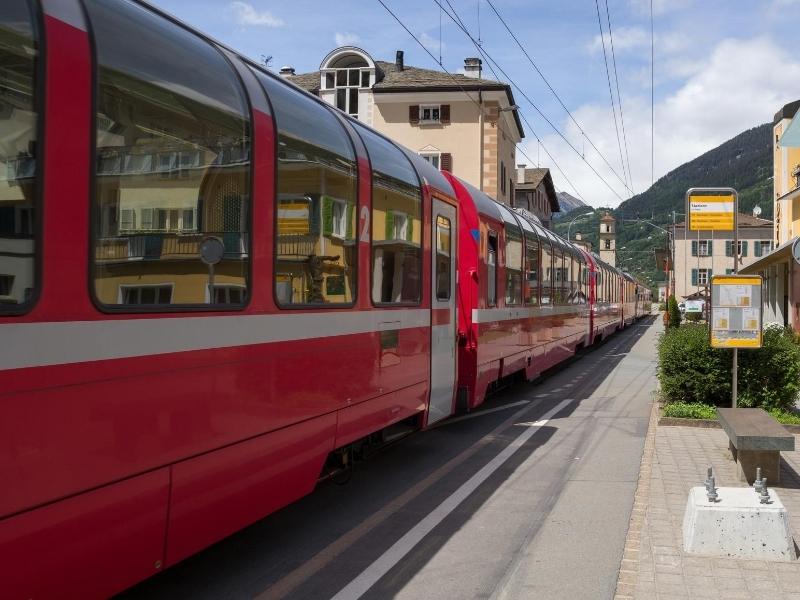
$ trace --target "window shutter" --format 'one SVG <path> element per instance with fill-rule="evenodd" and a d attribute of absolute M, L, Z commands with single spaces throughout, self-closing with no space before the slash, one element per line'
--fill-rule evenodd
<path fill-rule="evenodd" d="M 412 124 L 418 124 L 420 119 L 420 109 L 419 105 L 409 105 L 409 122 Z"/>
<path fill-rule="evenodd" d="M 407 232 L 406 241 L 413 242 L 413 227 L 414 221 L 410 214 L 407 218 L 407 229 L 406 227 Z"/>
<path fill-rule="evenodd" d="M 333 200 L 327 196 L 322 196 L 322 231 L 323 235 L 328 236 L 332 235 L 333 227 Z"/>
<path fill-rule="evenodd" d="M 355 207 L 352 203 L 347 203 L 346 208 L 346 239 L 349 240 L 353 239 L 353 215 Z"/>
<path fill-rule="evenodd" d="M 309 232 L 314 235 L 319 235 L 321 229 L 320 226 L 320 203 L 318 198 L 309 198 Z"/>
<path fill-rule="evenodd" d="M 394 239 L 394 213 L 392 209 L 387 209 L 386 213 L 385 224 L 385 239 L 388 240 Z"/>
<path fill-rule="evenodd" d="M 449 124 L 451 119 L 450 114 L 450 104 L 444 104 L 440 106 L 440 120 L 442 124 Z"/>
<path fill-rule="evenodd" d="M 698 281 L 698 270 L 696 269 L 692 269 L 691 274 L 691 285 L 696 286 Z"/>
<path fill-rule="evenodd" d="M 698 254 L 698 243 L 696 240 L 691 242 L 691 255 L 693 256 L 697 256 Z"/>
<path fill-rule="evenodd" d="M 452 172 L 452 157 L 451 153 L 442 153 L 440 157 L 440 170 L 450 172 Z"/>
<path fill-rule="evenodd" d="M 746 257 L 748 254 L 748 243 L 747 241 L 743 241 L 742 244 L 742 257 Z"/>
<path fill-rule="evenodd" d="M 707 243 L 707 248 L 708 250 L 707 255 L 709 256 L 713 256 L 713 241 L 711 240 L 710 239 Z"/>
<path fill-rule="evenodd" d="M 762 256 L 762 246 L 760 241 L 756 241 L 754 244 L 754 256 L 758 257 Z"/>
<path fill-rule="evenodd" d="M 729 240 L 725 242 L 725 254 L 728 258 L 733 256 L 732 251 L 732 241 Z"/>

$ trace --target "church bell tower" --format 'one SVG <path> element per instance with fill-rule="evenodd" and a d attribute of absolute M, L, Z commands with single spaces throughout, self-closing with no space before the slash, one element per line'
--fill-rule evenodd
<path fill-rule="evenodd" d="M 599 245 L 599 254 L 601 259 L 612 266 L 616 267 L 616 242 L 615 219 L 610 213 L 606 212 L 600 220 Z"/>

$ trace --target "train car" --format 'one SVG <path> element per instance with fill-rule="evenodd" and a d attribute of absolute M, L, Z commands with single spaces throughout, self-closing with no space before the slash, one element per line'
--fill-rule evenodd
<path fill-rule="evenodd" d="M 152 575 L 311 491 L 322 475 L 350 462 L 360 447 L 450 416 L 455 405 L 457 204 L 451 183 L 424 161 L 328 105 L 143 3 L 117 0 L 4 0 L 0 5 L 0 89 L 4 107 L 0 127 L 0 296 L 0 480 L 0 594 L 3 598 L 106 597 Z"/>
<path fill-rule="evenodd" d="M 591 290 L 591 343 L 594 344 L 606 339 L 616 331 L 623 327 L 623 314 L 621 301 L 623 290 L 621 271 L 601 260 L 597 253 L 587 253 L 587 259 L 591 274 L 590 282 Z"/>
<path fill-rule="evenodd" d="M 455 190 L 459 203 L 460 242 L 458 262 L 459 278 L 459 403 L 468 411 L 480 405 L 490 389 L 503 379 L 516 374 L 532 379 L 590 343 L 589 262 L 585 253 L 543 227 L 532 214 L 509 209 L 476 188 L 445 173 Z"/>

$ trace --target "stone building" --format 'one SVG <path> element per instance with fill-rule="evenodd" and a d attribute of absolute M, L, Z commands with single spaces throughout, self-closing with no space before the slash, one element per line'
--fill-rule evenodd
<path fill-rule="evenodd" d="M 510 85 L 483 78 L 481 60 L 477 58 L 465 58 L 464 74 L 451 74 L 405 65 L 403 51 L 398 51 L 394 62 L 377 61 L 361 48 L 346 46 L 331 51 L 322 61 L 318 71 L 296 75 L 293 68 L 286 67 L 280 71 L 287 79 L 370 126 L 402 145 L 418 153 L 439 169 L 449 171 L 506 204 L 511 205 L 515 186 L 516 145 L 525 136 Z"/>

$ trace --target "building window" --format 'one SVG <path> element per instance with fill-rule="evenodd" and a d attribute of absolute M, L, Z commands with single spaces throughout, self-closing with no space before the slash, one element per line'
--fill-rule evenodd
<path fill-rule="evenodd" d="M 604 239 L 604 249 L 609 250 L 611 249 L 611 241 L 610 239 L 606 239 L 605 241 Z"/>
<path fill-rule="evenodd" d="M 359 105 L 359 89 L 369 88 L 371 80 L 371 70 L 357 67 L 337 68 L 325 72 L 325 89 L 335 90 L 335 106 L 353 117 L 358 119 Z"/>
<path fill-rule="evenodd" d="M 440 169 L 441 167 L 440 163 L 441 153 L 420 153 L 420 155 L 423 159 L 432 164 L 435 168 Z"/>
<path fill-rule="evenodd" d="M 772 242 L 768 240 L 766 241 L 762 240 L 754 241 L 754 256 L 759 257 L 769 253 L 772 249 Z"/>
<path fill-rule="evenodd" d="M 151 305 L 168 304 L 172 303 L 173 290 L 174 288 L 173 284 L 152 284 L 148 285 L 133 286 L 121 285 L 119 289 L 120 298 L 118 303 L 126 305 Z"/>
<path fill-rule="evenodd" d="M 249 271 L 250 136 L 249 109 L 241 82 L 230 64 L 214 46 L 135 3 L 112 5 L 100 0 L 87 0 L 84 4 L 92 26 L 97 57 L 95 134 L 97 154 L 93 216 L 97 224 L 93 241 L 93 289 L 97 302 L 107 307 L 134 307 L 149 305 L 209 306 L 210 269 L 200 258 L 201 249 L 221 245 L 215 260 L 216 282 L 247 288 Z M 201 65 L 205 77 L 195 76 Z M 143 43 L 153 52 L 141 52 Z M 157 175 L 147 170 L 155 164 Z M 156 159 L 139 158 L 149 154 Z"/>
<path fill-rule="evenodd" d="M 698 269 L 694 268 L 696 269 L 692 269 L 692 278 L 691 285 L 696 286 L 705 286 L 709 285 L 712 274 L 712 270 L 708 268 L 704 268 Z"/>
<path fill-rule="evenodd" d="M 441 122 L 441 109 L 440 105 L 420 105 L 420 120 L 419 118 L 421 124 L 432 124 Z"/>
<path fill-rule="evenodd" d="M 336 116 L 322 104 L 257 70 L 256 75 L 272 103 L 278 132 L 277 190 L 274 281 L 276 298 L 280 307 L 298 307 L 306 305 L 339 305 L 352 303 L 355 298 L 358 262 L 355 229 L 357 190 L 357 167 L 352 143 Z M 333 277 L 340 278 L 327 283 Z"/>
<path fill-rule="evenodd" d="M 506 169 L 505 165 L 503 161 L 501 161 L 500 166 L 500 190 L 503 195 L 506 191 Z"/>
<path fill-rule="evenodd" d="M 698 243 L 698 255 L 702 257 L 703 256 L 710 256 L 712 252 L 712 244 L 710 240 L 700 240 Z"/>
<path fill-rule="evenodd" d="M 246 298 L 246 289 L 244 286 L 234 285 L 213 285 L 213 304 L 241 304 L 245 302 Z"/>

